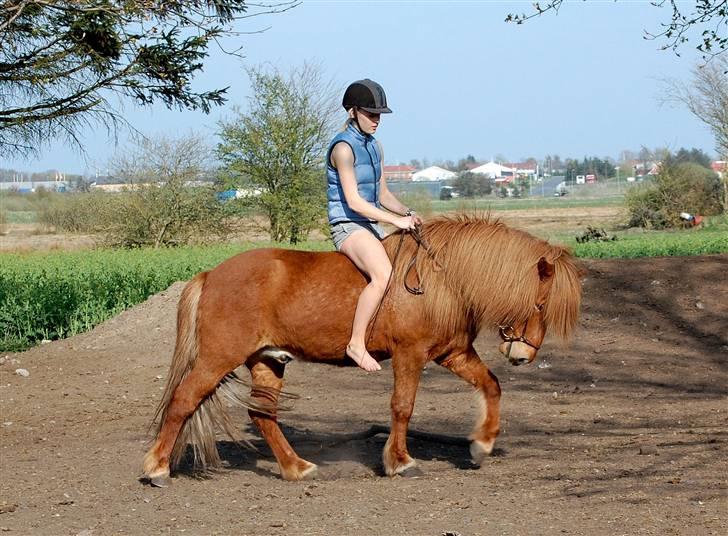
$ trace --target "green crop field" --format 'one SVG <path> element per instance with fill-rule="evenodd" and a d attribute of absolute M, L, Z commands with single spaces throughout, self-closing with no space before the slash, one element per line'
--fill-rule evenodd
<path fill-rule="evenodd" d="M 570 246 L 578 257 L 589 258 L 629 258 L 655 256 L 681 256 L 728 253 L 728 231 L 723 230 L 701 231 L 663 232 L 617 235 L 617 241 L 599 242 L 590 242 L 579 244 L 572 238 L 560 241 Z"/>
<path fill-rule="evenodd" d="M 18 254 L 0 254 L 0 351 L 21 350 L 41 341 L 68 337 L 85 331 L 171 285 L 176 281 L 189 279 L 198 272 L 209 269 L 235 254 L 253 247 L 263 247 L 270 244 L 249 244 L 150 250 L 94 250 L 77 252 Z M 330 249 L 328 242 L 302 244 L 302 249 L 315 250 Z"/>

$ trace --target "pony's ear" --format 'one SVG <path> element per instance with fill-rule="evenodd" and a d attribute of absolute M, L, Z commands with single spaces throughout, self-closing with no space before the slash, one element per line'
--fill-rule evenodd
<path fill-rule="evenodd" d="M 543 257 L 541 257 L 538 262 L 538 271 L 540 280 L 543 281 L 547 280 L 553 276 L 554 272 L 554 265 L 550 263 Z"/>

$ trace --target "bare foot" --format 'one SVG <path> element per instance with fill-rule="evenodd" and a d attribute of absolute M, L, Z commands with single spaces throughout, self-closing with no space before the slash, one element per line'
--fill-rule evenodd
<path fill-rule="evenodd" d="M 360 368 L 370 372 L 381 370 L 381 367 L 377 361 L 367 352 L 365 348 L 357 348 L 347 344 L 346 353 Z"/>

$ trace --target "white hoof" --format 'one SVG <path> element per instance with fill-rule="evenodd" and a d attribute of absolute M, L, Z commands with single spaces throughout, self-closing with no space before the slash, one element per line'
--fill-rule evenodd
<path fill-rule="evenodd" d="M 410 459 L 410 461 L 405 464 L 394 467 L 387 466 L 385 462 L 385 471 L 386 475 L 391 477 L 402 474 L 407 471 L 414 469 L 417 465 L 416 459 Z"/>
<path fill-rule="evenodd" d="M 490 456 L 494 446 L 495 440 L 486 441 L 478 440 L 473 440 L 470 445 L 470 453 L 474 464 L 480 466 L 486 458 Z"/>
<path fill-rule="evenodd" d="M 318 478 L 318 465 L 313 464 L 301 473 L 301 480 L 312 480 Z"/>

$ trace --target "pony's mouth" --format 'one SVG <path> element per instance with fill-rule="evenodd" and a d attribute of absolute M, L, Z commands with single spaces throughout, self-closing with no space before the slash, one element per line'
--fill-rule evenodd
<path fill-rule="evenodd" d="M 512 342 L 504 341 L 499 346 L 499 350 L 513 366 L 518 366 L 530 363 L 535 357 L 535 355 L 529 355 L 533 350 L 529 346 L 517 341 Z"/>

